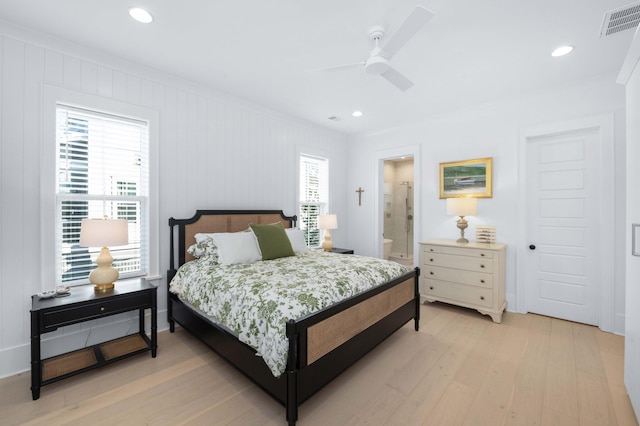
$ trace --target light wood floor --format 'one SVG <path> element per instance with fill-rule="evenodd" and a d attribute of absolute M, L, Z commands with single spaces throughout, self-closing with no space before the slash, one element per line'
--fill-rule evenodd
<path fill-rule="evenodd" d="M 504 314 L 503 324 L 495 324 L 477 312 L 437 303 L 423 306 L 420 332 L 414 332 L 412 323 L 404 327 L 300 407 L 298 425 L 412 425 L 416 424 L 435 425 L 637 425 L 623 382 L 623 337 L 601 332 L 593 327 L 535 315 Z M 160 332 L 158 358 L 146 354 L 42 388 L 40 400 L 32 401 L 30 391 L 30 372 L 0 380 L 0 424 L 138 425 L 282 425 L 286 423 L 283 408 L 193 337 L 179 329 L 174 334 Z"/>

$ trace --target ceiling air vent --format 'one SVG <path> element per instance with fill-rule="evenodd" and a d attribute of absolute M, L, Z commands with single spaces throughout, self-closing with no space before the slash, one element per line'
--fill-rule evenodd
<path fill-rule="evenodd" d="M 606 37 L 627 30 L 636 28 L 640 22 L 640 1 L 620 8 L 610 11 L 605 14 L 604 20 L 600 34 L 600 38 Z"/>
<path fill-rule="evenodd" d="M 341 121 L 339 120 L 341 119 L 336 116 L 332 116 L 328 117 L 329 120 L 334 121 Z"/>

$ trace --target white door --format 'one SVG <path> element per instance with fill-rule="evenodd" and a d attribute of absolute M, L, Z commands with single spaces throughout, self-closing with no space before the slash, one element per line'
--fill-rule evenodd
<path fill-rule="evenodd" d="M 588 324 L 597 325 L 599 312 L 598 245 L 599 208 L 601 185 L 600 170 L 598 156 L 599 128 L 592 128 L 557 134 L 545 135 L 527 139 L 526 169 L 527 185 L 527 231 L 528 243 L 526 264 L 527 309 L 531 312 Z"/>

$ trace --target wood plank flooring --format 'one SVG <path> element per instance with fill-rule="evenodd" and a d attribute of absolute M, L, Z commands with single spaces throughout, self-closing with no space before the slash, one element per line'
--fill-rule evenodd
<path fill-rule="evenodd" d="M 505 313 L 502 324 L 493 324 L 489 318 L 471 310 L 437 303 L 422 306 L 421 331 L 414 332 L 412 321 L 300 407 L 298 425 L 564 425 L 638 425 L 623 383 L 623 363 L 624 341 L 622 337 L 602 332 L 594 327 L 531 314 L 524 315 Z M 176 333 L 160 332 L 158 355 L 154 360 L 148 353 L 44 387 L 39 400 L 31 401 L 29 372 L 0 380 L 0 425 L 286 425 L 284 409 L 199 341 L 178 327 Z"/>

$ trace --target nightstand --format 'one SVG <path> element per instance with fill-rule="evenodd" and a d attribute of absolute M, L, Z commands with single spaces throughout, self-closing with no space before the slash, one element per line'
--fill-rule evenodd
<path fill-rule="evenodd" d="M 347 254 L 354 254 L 354 250 L 352 249 L 337 248 L 333 247 L 331 251 L 332 253 Z"/>
<path fill-rule="evenodd" d="M 96 293 L 92 285 L 72 287 L 70 296 L 41 299 L 36 295 L 32 296 L 31 323 L 31 356 L 32 396 L 34 400 L 39 399 L 40 387 L 78 374 L 150 350 L 152 357 L 156 357 L 157 345 L 157 288 L 142 279 L 130 279 L 115 282 L 115 290 L 105 293 Z M 135 310 L 139 311 L 139 332 L 133 334 L 42 360 L 41 355 L 41 335 L 54 331 L 62 327 Z M 150 309 L 151 318 L 150 337 L 145 334 L 145 309 Z"/>

